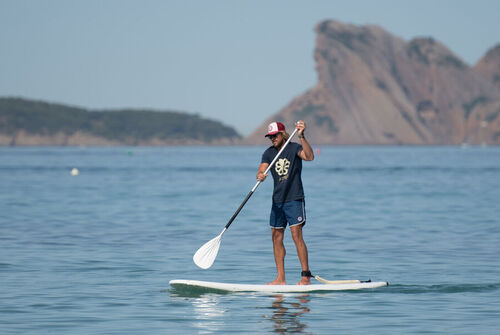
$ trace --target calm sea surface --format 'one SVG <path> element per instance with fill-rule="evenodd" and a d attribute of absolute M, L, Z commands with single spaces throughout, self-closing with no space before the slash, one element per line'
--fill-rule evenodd
<path fill-rule="evenodd" d="M 369 279 L 390 282 L 390 287 L 354 292 L 299 294 L 221 294 L 197 292 L 176 292 L 167 285 L 170 279 L 191 279 L 246 283 L 264 283 L 274 279 L 275 271 L 268 221 L 272 184 L 269 179 L 261 185 L 223 238 L 219 254 L 213 266 L 207 270 L 198 269 L 192 261 L 193 254 L 200 246 L 217 235 L 253 186 L 263 147 L 170 147 L 166 148 L 0 148 L 0 334 L 249 334 L 272 333 L 341 334 L 500 334 L 500 148 L 412 147 L 321 147 L 315 161 L 303 165 L 308 222 L 304 229 L 312 272 L 328 279 Z M 288 229 L 286 235 L 288 283 L 300 280 L 300 267 Z M 75 166 L 81 174 L 74 177 L 69 173 Z"/>

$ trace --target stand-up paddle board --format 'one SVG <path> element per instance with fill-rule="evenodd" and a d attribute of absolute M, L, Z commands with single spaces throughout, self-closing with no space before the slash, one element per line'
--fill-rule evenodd
<path fill-rule="evenodd" d="M 224 283 L 193 280 L 172 280 L 168 283 L 175 289 L 201 289 L 217 291 L 232 292 L 257 292 L 280 293 L 287 293 L 294 292 L 298 293 L 307 292 L 332 291 L 353 290 L 376 288 L 387 286 L 388 282 L 373 282 L 369 281 L 365 282 L 355 281 L 345 281 L 334 284 L 322 284 L 300 285 L 273 285 L 251 284 Z"/>

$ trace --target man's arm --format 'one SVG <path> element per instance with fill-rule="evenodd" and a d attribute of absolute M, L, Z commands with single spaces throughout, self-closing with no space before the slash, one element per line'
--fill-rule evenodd
<path fill-rule="evenodd" d="M 298 136 L 300 140 L 302 147 L 302 149 L 298 154 L 300 158 L 306 161 L 312 161 L 314 158 L 314 154 L 311 146 L 305 137 L 304 132 L 306 128 L 306 125 L 304 121 L 300 120 L 300 121 L 296 123 L 296 127 L 298 130 Z"/>
<path fill-rule="evenodd" d="M 314 158 L 314 154 L 312 148 L 308 142 L 302 134 L 302 137 L 299 136 L 303 149 L 298 153 L 299 157 L 306 161 L 312 161 Z"/>
<path fill-rule="evenodd" d="M 262 181 L 264 181 L 268 175 L 263 173 L 265 172 L 269 165 L 268 163 L 261 163 L 258 169 L 257 176 L 257 180 Z"/>

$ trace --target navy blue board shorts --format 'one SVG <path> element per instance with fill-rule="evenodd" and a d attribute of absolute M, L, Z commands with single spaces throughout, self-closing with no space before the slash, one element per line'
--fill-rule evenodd
<path fill-rule="evenodd" d="M 286 228 L 287 224 L 291 227 L 300 224 L 305 224 L 306 219 L 305 206 L 305 200 L 298 200 L 296 201 L 291 201 L 279 203 L 273 203 L 270 218 L 270 226 L 273 228 L 282 229 Z"/>

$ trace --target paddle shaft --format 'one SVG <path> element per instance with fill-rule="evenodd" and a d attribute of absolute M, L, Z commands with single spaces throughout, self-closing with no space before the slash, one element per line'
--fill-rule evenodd
<path fill-rule="evenodd" d="M 252 189 L 247 195 L 239 207 L 230 219 L 226 225 L 223 231 L 224 232 L 229 227 L 240 212 L 262 181 L 259 180 Z M 280 155 L 291 140 L 296 133 L 297 133 L 298 129 L 296 128 L 282 147 L 277 154 L 264 173 L 265 174 L 267 174 Z"/>

